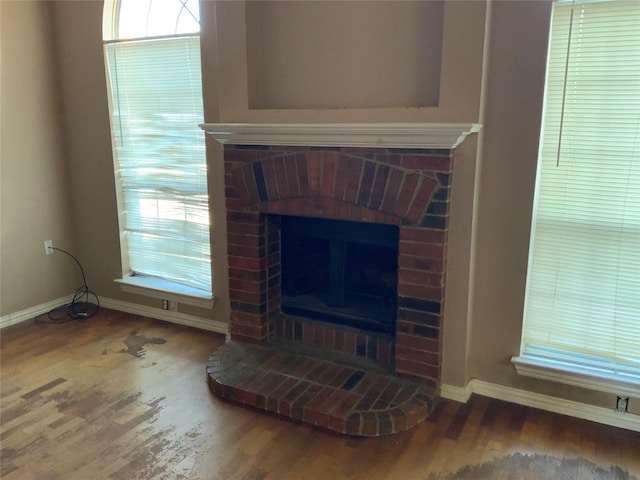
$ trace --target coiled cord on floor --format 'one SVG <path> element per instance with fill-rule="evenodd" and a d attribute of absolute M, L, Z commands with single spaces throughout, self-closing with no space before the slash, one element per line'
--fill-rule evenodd
<path fill-rule="evenodd" d="M 35 319 L 37 323 L 63 323 L 75 320 L 86 320 L 94 316 L 99 310 L 99 299 L 97 295 L 89 289 L 87 284 L 84 270 L 78 259 L 70 253 L 60 248 L 52 247 L 52 250 L 59 251 L 69 256 L 76 262 L 80 269 L 83 280 L 83 284 L 75 293 L 70 303 L 55 308 L 48 312 L 46 319 L 40 318 Z"/>

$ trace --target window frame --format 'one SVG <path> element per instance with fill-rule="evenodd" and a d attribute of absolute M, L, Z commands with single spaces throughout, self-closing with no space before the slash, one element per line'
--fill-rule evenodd
<path fill-rule="evenodd" d="M 511 361 L 517 372 L 521 375 L 572 385 L 588 389 L 637 397 L 640 391 L 640 368 L 632 365 L 628 366 L 615 360 L 538 345 L 529 345 L 525 344 L 526 326 L 524 322 L 520 349 L 520 355 L 512 357 Z M 527 290 L 532 270 L 534 241 L 538 216 L 537 207 L 539 200 L 542 171 L 542 149 L 543 145 L 548 93 L 549 73 L 547 65 L 547 80 L 545 84 L 545 94 L 543 120 L 541 131 L 540 146 L 530 245 L 527 281 Z M 550 35 L 548 54 L 550 63 L 553 38 Z M 525 313 L 527 312 L 528 290 L 525 300 Z M 567 3 L 561 0 L 554 3 L 554 10 L 557 4 Z M 558 158 L 561 163 L 563 158 Z"/>
<path fill-rule="evenodd" d="M 124 204 L 124 194 L 116 178 L 116 193 L 118 216 L 118 225 L 120 241 L 121 267 L 122 277 L 114 280 L 124 292 L 165 300 L 168 300 L 201 308 L 212 308 L 215 302 L 213 279 L 213 259 L 210 263 L 211 269 L 211 292 L 184 285 L 160 277 L 133 274 L 128 261 L 128 248 L 123 238 L 123 212 L 121 208 Z M 102 24 L 103 45 L 129 39 L 119 39 L 118 28 L 121 5 L 121 0 L 104 0 Z M 107 85 L 108 103 L 110 123 L 113 119 L 113 101 L 110 80 L 108 76 L 108 59 L 106 53 L 106 48 L 103 48 L 105 65 Z M 196 36 L 200 39 L 200 32 L 195 33 L 177 33 L 173 35 L 167 35 L 166 38 L 177 38 L 185 36 Z M 148 40 L 165 38 L 165 35 L 139 37 L 131 40 Z M 211 196 L 208 194 L 208 207 L 209 217 L 211 214 Z M 114 162 L 116 159 L 116 147 L 112 140 L 114 155 Z M 209 243 L 211 243 L 211 223 L 209 223 Z"/>

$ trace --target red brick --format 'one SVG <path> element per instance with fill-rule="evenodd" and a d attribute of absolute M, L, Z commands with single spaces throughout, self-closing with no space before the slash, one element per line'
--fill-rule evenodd
<path fill-rule="evenodd" d="M 291 373 L 292 376 L 297 377 L 303 377 L 306 372 L 311 368 L 317 364 L 317 360 L 309 358 L 304 358 L 300 359 Z"/>
<path fill-rule="evenodd" d="M 317 346 L 322 346 L 324 342 L 324 337 L 325 329 L 324 325 L 320 324 L 314 324 L 313 326 L 312 343 Z"/>
<path fill-rule="evenodd" d="M 316 420 L 317 418 L 317 413 L 325 411 L 323 407 L 325 404 L 329 406 L 333 403 L 332 398 L 336 391 L 334 388 L 328 387 L 326 386 L 321 388 L 317 395 L 305 405 L 305 411 L 307 410 L 312 411 L 316 413 Z M 328 414 L 326 419 L 327 423 L 325 427 L 328 426 Z"/>
<path fill-rule="evenodd" d="M 380 210 L 389 214 L 394 213 L 403 176 L 403 172 L 400 170 L 395 168 L 390 171 L 388 184 L 386 188 Z"/>
<path fill-rule="evenodd" d="M 241 168 L 234 168 L 231 173 L 233 185 L 242 205 L 248 205 L 252 203 L 250 199 L 248 189 L 246 185 L 243 173 Z"/>
<path fill-rule="evenodd" d="M 452 158 L 445 156 L 422 155 L 416 154 L 405 154 L 402 158 L 402 165 L 404 168 L 421 170 L 426 171 L 443 171 L 447 172 L 451 171 L 452 165 Z"/>
<path fill-rule="evenodd" d="M 240 403 L 248 405 L 255 406 L 256 397 L 255 393 L 240 389 L 236 388 L 233 388 L 232 399 Z"/>
<path fill-rule="evenodd" d="M 414 195 L 415 190 L 417 186 L 420 175 L 416 173 L 412 173 L 406 175 L 402 184 L 395 209 L 395 214 L 405 218 Z"/>
<path fill-rule="evenodd" d="M 392 357 L 391 342 L 387 340 L 382 339 L 378 339 L 378 348 L 377 346 L 378 353 L 377 357 L 379 363 L 386 366 L 390 366 L 392 363 Z"/>
<path fill-rule="evenodd" d="M 242 246 L 249 247 L 258 247 L 264 245 L 264 238 L 260 236 L 254 235 L 246 235 L 231 233 L 230 232 L 227 236 L 228 245 Z"/>
<path fill-rule="evenodd" d="M 358 403 L 354 408 L 354 412 L 355 411 L 365 412 L 374 408 L 374 404 L 377 402 L 377 398 L 374 396 L 365 396 L 361 398 L 361 399 Z"/>
<path fill-rule="evenodd" d="M 361 429 L 364 436 L 376 436 L 379 434 L 378 429 L 378 421 L 377 417 L 375 413 L 369 412 L 362 412 L 362 425 Z"/>
<path fill-rule="evenodd" d="M 405 346 L 398 346 L 396 349 L 396 357 L 416 362 L 424 363 L 429 365 L 438 366 L 440 363 L 439 354 L 437 353 L 429 352 Z"/>
<path fill-rule="evenodd" d="M 227 221 L 233 223 L 239 223 L 252 225 L 257 224 L 264 225 L 264 216 L 257 212 L 244 209 L 241 211 L 231 211 L 227 212 Z"/>
<path fill-rule="evenodd" d="M 283 157 L 280 157 L 273 160 L 275 174 L 276 184 L 278 191 L 278 198 L 288 198 L 290 195 L 287 178 L 285 165 Z"/>
<path fill-rule="evenodd" d="M 426 244 L 419 242 L 410 242 L 401 240 L 399 243 L 399 255 L 414 255 L 432 258 L 443 258 L 446 251 L 446 246 Z"/>
<path fill-rule="evenodd" d="M 261 162 L 265 184 L 266 189 L 269 200 L 275 200 L 279 199 L 275 176 L 274 163 L 272 159 Z"/>
<path fill-rule="evenodd" d="M 320 196 L 321 192 L 321 163 L 320 152 L 310 152 L 307 157 L 308 180 L 309 182 L 309 194 L 312 196 Z"/>
<path fill-rule="evenodd" d="M 356 336 L 354 332 L 350 331 L 346 331 L 344 335 L 344 352 L 347 353 L 355 354 L 356 352 Z"/>
<path fill-rule="evenodd" d="M 284 158 L 284 162 L 287 174 L 288 188 L 289 193 L 291 197 L 296 197 L 300 195 L 300 191 L 298 183 L 298 175 L 296 166 L 295 155 L 290 155 Z"/>
<path fill-rule="evenodd" d="M 288 377 L 271 392 L 267 400 L 266 405 L 266 409 L 271 412 L 278 413 L 278 408 L 280 400 L 290 390 L 299 382 L 294 378 Z"/>
<path fill-rule="evenodd" d="M 387 157 L 387 161 L 390 165 L 399 166 L 401 165 L 402 156 L 399 154 L 389 154 Z"/>
<path fill-rule="evenodd" d="M 398 284 L 398 295 L 428 300 L 442 300 L 443 288 L 436 286 L 428 286 L 405 284 Z"/>
<path fill-rule="evenodd" d="M 376 376 L 369 374 L 365 374 L 364 376 L 352 391 L 359 394 L 373 399 L 374 400 L 377 398 L 378 392 L 369 393 L 373 386 L 376 380 Z M 361 408 L 360 406 L 357 408 Z"/>
<path fill-rule="evenodd" d="M 322 345 L 322 347 L 326 349 L 333 350 L 335 349 L 335 336 L 336 332 L 334 328 L 329 327 L 325 327 L 324 335 Z"/>
<path fill-rule="evenodd" d="M 234 290 L 251 292 L 258 293 L 266 291 L 266 281 L 256 281 L 237 279 L 229 278 L 229 287 Z"/>
<path fill-rule="evenodd" d="M 284 319 L 280 318 L 273 318 L 274 332 L 277 337 L 286 340 L 291 341 L 292 339 L 287 334 L 286 327 L 286 323 Z"/>
<path fill-rule="evenodd" d="M 260 337 L 256 337 L 248 336 L 240 334 L 232 334 L 231 339 L 238 342 L 242 342 L 252 344 L 261 345 L 265 344 L 267 339 L 267 335 Z"/>
<path fill-rule="evenodd" d="M 348 165 L 347 168 L 347 186 L 345 196 L 345 201 L 355 205 L 359 192 L 360 180 L 362 176 L 363 164 L 363 160 L 356 158 L 347 158 Z"/>
<path fill-rule="evenodd" d="M 263 315 L 257 315 L 249 313 L 243 312 L 235 312 L 231 312 L 230 318 L 232 324 L 238 324 L 247 325 L 255 327 L 259 326 L 266 322 L 267 318 Z"/>
<path fill-rule="evenodd" d="M 237 234 L 258 235 L 262 235 L 264 232 L 264 224 L 237 223 L 239 222 L 227 222 L 227 233 Z"/>
<path fill-rule="evenodd" d="M 307 166 L 307 154 L 300 154 L 296 156 L 297 177 L 298 181 L 298 188 L 302 197 L 305 197 L 309 195 L 309 182 Z"/>
<path fill-rule="evenodd" d="M 321 195 L 325 197 L 333 197 L 334 180 L 335 170 L 335 161 L 336 161 L 334 152 L 325 152 L 323 162 L 323 175 L 322 182 Z"/>
<path fill-rule="evenodd" d="M 237 323 L 231 323 L 230 328 L 230 334 L 239 334 L 256 338 L 260 338 L 266 335 L 266 325 L 248 325 Z"/>
<path fill-rule="evenodd" d="M 392 225 L 401 225 L 402 219 L 399 217 L 392 214 L 383 213 L 377 210 L 375 218 L 377 223 L 380 223 Z"/>
<path fill-rule="evenodd" d="M 226 204 L 227 210 L 238 210 L 243 208 L 243 205 L 242 205 L 240 200 L 236 198 L 231 198 L 227 195 Z"/>
<path fill-rule="evenodd" d="M 427 377 L 435 379 L 438 378 L 439 372 L 440 370 L 438 366 L 430 365 L 425 363 L 417 362 L 412 361 L 401 358 L 396 358 L 396 370 L 398 371 L 405 372 L 422 377 Z"/>
<path fill-rule="evenodd" d="M 396 335 L 396 349 L 402 346 L 404 346 L 418 349 L 431 352 L 440 352 L 440 342 L 436 339 L 417 336 L 399 332 Z"/>
<path fill-rule="evenodd" d="M 352 393 L 345 395 L 344 399 L 336 406 L 331 415 L 330 425 L 333 430 L 344 433 L 346 418 L 350 415 L 355 404 L 360 400 L 360 396 Z"/>
<path fill-rule="evenodd" d="M 316 383 L 320 383 L 316 380 L 332 365 L 324 362 L 318 362 L 312 366 L 303 376 L 306 380 L 312 381 Z"/>
<path fill-rule="evenodd" d="M 405 268 L 442 273 L 444 270 L 444 262 L 442 259 L 423 256 L 400 254 L 398 258 L 398 264 L 400 268 Z"/>
<path fill-rule="evenodd" d="M 317 412 L 316 413 L 316 425 L 322 428 L 324 428 L 329 429 L 330 423 L 330 418 L 331 418 L 328 413 L 320 411 L 319 411 Z"/>
<path fill-rule="evenodd" d="M 344 429 L 344 433 L 348 435 L 362 435 L 362 421 L 360 413 L 354 412 L 345 420 Z"/>
<path fill-rule="evenodd" d="M 307 343 L 312 344 L 314 340 L 314 325 L 310 323 L 304 323 L 302 326 L 302 338 L 305 343 Z"/>
<path fill-rule="evenodd" d="M 390 169 L 388 165 L 379 165 L 376 170 L 375 177 L 372 187 L 369 205 L 370 209 L 378 210 L 381 206 L 384 195 L 387 188 L 387 184 L 389 177 Z"/>
<path fill-rule="evenodd" d="M 256 160 L 256 150 L 244 149 L 239 150 L 233 149 L 229 149 L 225 144 L 225 148 L 224 155 L 225 161 L 234 162 L 240 162 L 247 163 L 252 162 Z"/>
<path fill-rule="evenodd" d="M 434 190 L 437 185 L 437 181 L 431 178 L 423 176 L 422 181 L 412 202 L 406 217 L 407 218 L 414 223 L 418 221 L 426 211 L 430 199 Z"/>
<path fill-rule="evenodd" d="M 337 217 L 335 218 L 346 220 L 350 220 L 351 216 L 350 218 L 351 212 L 350 205 L 346 203 L 340 203 L 338 204 L 337 213 Z"/>
<path fill-rule="evenodd" d="M 356 207 L 352 207 L 352 211 L 355 215 L 354 221 L 367 222 L 372 223 L 376 221 L 376 212 L 367 208 L 363 207 Z"/>
<path fill-rule="evenodd" d="M 239 245 L 228 245 L 228 255 L 237 257 L 252 258 L 260 258 L 264 257 L 265 253 L 265 247 L 237 246 Z"/>
<path fill-rule="evenodd" d="M 404 269 L 406 268 L 400 268 L 398 272 L 398 278 L 400 283 L 409 284 L 431 286 L 441 286 L 443 278 L 442 274 L 423 271 Z"/>
<path fill-rule="evenodd" d="M 245 184 L 247 189 L 249 205 L 255 204 L 259 202 L 259 197 L 253 168 L 251 164 L 248 164 L 241 167 L 241 169 Z"/>
<path fill-rule="evenodd" d="M 344 200 L 346 195 L 347 185 L 348 161 L 348 157 L 345 155 L 340 155 L 337 160 L 337 171 L 335 181 L 334 198 L 340 200 Z"/>
<path fill-rule="evenodd" d="M 263 270 L 266 266 L 266 260 L 264 257 L 260 258 L 250 258 L 230 256 L 228 258 L 228 264 L 230 268 L 236 268 L 252 270 Z"/>
<path fill-rule="evenodd" d="M 264 271 L 248 270 L 240 268 L 229 268 L 228 272 L 230 278 L 256 281 L 261 281 L 266 279 L 266 272 Z"/>
<path fill-rule="evenodd" d="M 421 242 L 430 244 L 443 245 L 446 240 L 446 232 L 442 230 L 436 230 L 421 228 L 402 227 L 400 230 L 400 240 L 404 240 L 416 242 Z"/>
<path fill-rule="evenodd" d="M 321 376 L 315 379 L 316 383 L 323 385 L 328 385 L 341 373 L 342 369 L 338 364 L 330 364 L 329 368 L 326 369 Z"/>
<path fill-rule="evenodd" d="M 337 374 L 328 384 L 329 386 L 337 388 L 341 386 L 353 373 L 353 369 L 349 368 L 341 368 Z"/>
<path fill-rule="evenodd" d="M 235 301 L 257 305 L 260 305 L 266 303 L 266 293 L 259 293 L 247 292 L 230 289 L 230 298 Z"/>
<path fill-rule="evenodd" d="M 393 422 L 394 432 L 399 432 L 407 430 L 407 416 L 398 408 L 393 409 L 389 412 L 393 418 Z"/>

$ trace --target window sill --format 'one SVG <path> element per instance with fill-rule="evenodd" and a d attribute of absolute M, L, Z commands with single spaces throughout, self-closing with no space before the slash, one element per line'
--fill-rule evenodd
<path fill-rule="evenodd" d="M 201 290 L 194 288 L 185 286 L 157 278 L 137 276 L 131 276 L 115 280 L 125 292 L 162 299 L 175 301 L 182 304 L 190 305 L 202 308 L 212 308 L 215 302 L 215 296 Z"/>
<path fill-rule="evenodd" d="M 609 369 L 563 360 L 558 360 L 546 357 L 528 354 L 514 356 L 511 360 L 518 374 L 535 378 L 543 379 L 603 392 L 634 397 L 640 397 L 640 372 L 619 373 Z"/>

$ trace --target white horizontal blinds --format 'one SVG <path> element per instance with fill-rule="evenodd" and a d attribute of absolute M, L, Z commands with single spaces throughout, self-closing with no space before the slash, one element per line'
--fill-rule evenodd
<path fill-rule="evenodd" d="M 554 4 L 540 165 L 525 310 L 523 354 L 545 351 L 553 357 L 553 351 L 567 351 L 618 363 L 612 370 L 640 367 L 640 1 L 579 2 Z"/>
<path fill-rule="evenodd" d="M 112 134 L 116 155 L 116 177 L 121 190 L 121 231 L 132 274 L 153 276 L 211 292 L 211 278 L 207 181 L 204 136 L 198 125 L 203 122 L 199 36 L 106 43 L 112 99 Z"/>

